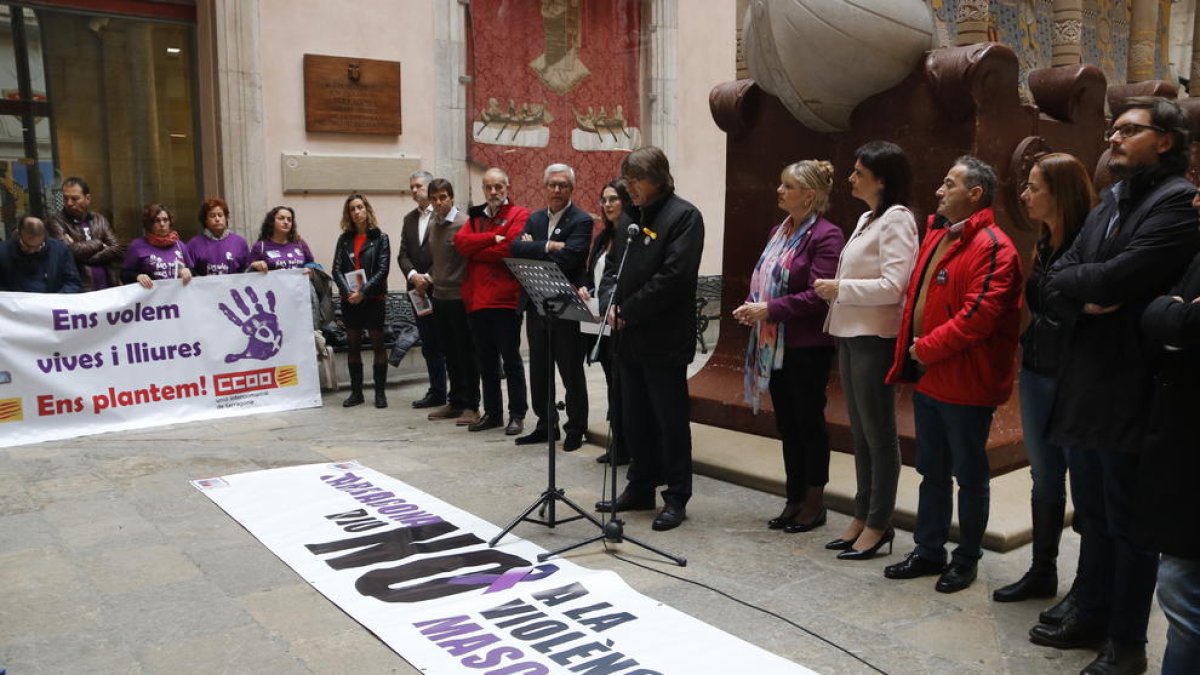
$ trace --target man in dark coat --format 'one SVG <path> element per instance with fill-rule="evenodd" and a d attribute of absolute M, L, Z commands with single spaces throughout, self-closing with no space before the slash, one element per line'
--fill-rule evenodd
<path fill-rule="evenodd" d="M 124 252 L 107 220 L 102 214 L 90 210 L 92 198 L 88 184 L 80 177 L 68 177 L 62 182 L 63 207 L 61 211 L 48 215 L 46 226 L 51 238 L 60 240 L 68 246 L 77 264 L 83 290 L 98 290 L 118 285 L 112 265 L 122 260 Z"/>
<path fill-rule="evenodd" d="M 433 261 L 429 245 L 429 226 L 433 218 L 434 210 L 428 195 L 428 186 L 433 177 L 428 171 L 416 171 L 409 177 L 410 191 L 417 206 L 404 216 L 397 262 L 408 283 L 409 290 L 430 298 L 434 285 L 430 273 Z M 421 341 L 422 354 L 425 361 L 430 384 L 424 396 L 411 404 L 415 408 L 430 408 L 444 405 L 447 400 L 447 377 L 446 358 L 434 315 L 417 316 L 416 321 Z"/>
<path fill-rule="evenodd" d="M 556 320 L 553 327 L 553 345 L 547 345 L 545 322 L 526 294 L 521 294 L 526 314 L 526 334 L 529 353 L 529 386 L 533 410 L 538 419 L 536 427 L 531 433 L 516 439 L 516 445 L 546 443 L 550 434 L 558 438 L 557 422 L 545 419 L 548 394 L 549 359 L 551 352 L 565 391 L 566 416 L 563 451 L 572 451 L 581 447 L 588 422 L 588 395 L 583 363 L 584 355 L 579 322 L 566 320 Z M 526 223 L 522 236 L 512 243 L 512 257 L 554 261 L 569 281 L 577 285 L 582 284 L 593 225 L 593 217 L 573 204 L 571 199 L 575 185 L 575 171 L 567 164 L 552 164 L 543 171 L 547 208 L 532 213 Z"/>
<path fill-rule="evenodd" d="M 669 530 L 681 524 L 692 492 L 692 449 L 689 423 L 690 409 L 686 370 L 695 353 L 697 275 L 703 247 L 704 227 L 702 215 L 694 206 L 676 195 L 667 157 L 658 147 L 646 147 L 634 151 L 622 161 L 622 172 L 634 205 L 639 208 L 640 231 L 633 236 L 619 232 L 606 269 L 606 285 L 612 285 L 624 249 L 629 248 L 621 278 L 617 281 L 613 316 L 614 334 L 625 440 L 632 459 L 627 476 L 628 482 L 621 496 L 595 504 L 598 511 L 652 510 L 655 506 L 654 489 L 664 483 L 664 506 L 653 522 L 653 530 Z M 601 297 L 607 297 L 607 289 L 601 288 Z"/>
<path fill-rule="evenodd" d="M 39 218 L 27 216 L 21 219 L 14 238 L 0 244 L 0 291 L 44 293 L 78 293 L 81 289 L 79 274 L 67 245 L 55 239 L 48 238 L 47 228 Z"/>
<path fill-rule="evenodd" d="M 1137 531 L 1144 536 L 1146 547 L 1162 553 L 1158 571 L 1158 600 L 1169 623 L 1162 672 L 1167 675 L 1200 672 L 1200 539 L 1194 535 L 1196 522 L 1200 521 L 1200 495 L 1195 486 L 1200 473 L 1200 449 L 1192 416 L 1200 407 L 1200 256 L 1196 257 L 1179 283 L 1169 293 L 1152 300 L 1142 317 L 1143 333 L 1156 362 L 1154 394 L 1146 442 L 1142 454 L 1136 503 L 1138 507 Z M 1192 202 L 1200 208 L 1200 191 Z"/>
<path fill-rule="evenodd" d="M 1157 567 L 1157 556 L 1136 541 L 1133 521 L 1136 485 L 1153 384 L 1149 358 L 1138 322 L 1150 300 L 1168 290 L 1200 247 L 1195 211 L 1190 204 L 1194 189 L 1182 176 L 1188 164 L 1188 120 L 1176 103 L 1159 98 L 1129 98 L 1108 134 L 1110 149 L 1109 169 L 1120 181 L 1102 193 L 1101 202 L 1088 216 L 1076 241 L 1052 268 L 1046 285 L 1047 299 L 1061 316 L 1078 316 L 1065 348 L 1050 427 L 1051 440 L 1069 449 L 1069 466 L 1076 525 L 1081 534 L 1080 557 L 1072 607 L 1057 625 L 1039 624 L 1030 631 L 1032 642 L 1063 649 L 1103 644 L 1102 651 L 1083 673 L 1137 673 L 1144 672 L 1146 631 Z"/>

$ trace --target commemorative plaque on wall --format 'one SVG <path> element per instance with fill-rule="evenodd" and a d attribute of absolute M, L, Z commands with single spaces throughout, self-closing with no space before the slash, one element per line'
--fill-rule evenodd
<path fill-rule="evenodd" d="M 327 132 L 398 135 L 402 132 L 401 95 L 401 62 L 306 54 L 303 59 L 304 79 L 305 123 L 307 132 Z"/>

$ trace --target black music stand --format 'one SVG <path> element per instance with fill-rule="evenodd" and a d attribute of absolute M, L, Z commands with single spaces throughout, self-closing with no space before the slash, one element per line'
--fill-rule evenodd
<path fill-rule="evenodd" d="M 565 496 L 565 491 L 556 485 L 556 444 L 554 435 L 550 430 L 557 428 L 553 327 L 555 320 L 559 318 L 583 322 L 596 323 L 600 321 L 580 298 L 575 287 L 564 275 L 556 262 L 524 259 L 506 258 L 504 262 L 525 291 L 546 325 L 547 363 L 547 391 L 546 410 L 548 467 L 547 486 L 537 499 L 504 527 L 488 544 L 493 547 L 523 520 L 553 528 L 558 524 L 583 519 L 588 520 L 600 530 L 600 535 L 536 556 L 539 562 L 597 541 L 628 541 L 669 559 L 682 566 L 687 564 L 684 559 L 664 552 L 623 534 L 622 522 L 614 514 L 608 523 L 602 522 Z M 555 503 L 560 501 L 579 515 L 560 520 L 556 518 Z M 539 515 L 549 514 L 545 520 L 531 518 L 530 514 L 540 507 Z"/>

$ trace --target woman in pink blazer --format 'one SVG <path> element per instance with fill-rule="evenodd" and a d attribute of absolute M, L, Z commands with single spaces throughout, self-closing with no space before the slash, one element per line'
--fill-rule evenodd
<path fill-rule="evenodd" d="M 839 369 L 853 437 L 857 483 L 854 518 L 840 537 L 829 542 L 825 548 L 839 551 L 838 559 L 861 560 L 872 558 L 885 543 L 890 547 L 895 532 L 891 528 L 900 464 L 895 418 L 895 391 L 884 379 L 891 365 L 908 283 L 919 245 L 915 218 L 907 206 L 912 184 L 912 171 L 903 150 L 891 143 L 876 141 L 857 149 L 855 167 L 849 178 L 853 195 L 871 208 L 860 218 L 841 255 L 836 276 L 813 283 L 817 294 L 831 304 L 824 330 L 838 339 Z"/>

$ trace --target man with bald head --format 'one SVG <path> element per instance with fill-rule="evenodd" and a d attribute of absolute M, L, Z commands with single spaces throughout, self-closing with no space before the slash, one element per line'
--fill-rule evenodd
<path fill-rule="evenodd" d="M 47 293 L 76 293 L 81 291 L 79 274 L 70 251 L 66 244 L 48 237 L 47 229 L 43 221 L 35 217 L 25 216 L 20 221 L 14 238 L 0 245 L 0 291 Z"/>
<path fill-rule="evenodd" d="M 520 316 L 517 310 L 522 290 L 502 260 L 511 256 L 511 243 L 520 237 L 530 213 L 525 207 L 515 205 L 508 199 L 509 177 L 502 169 L 494 167 L 485 171 L 482 182 L 486 203 L 469 208 L 467 222 L 454 236 L 454 246 L 467 263 L 461 290 L 474 343 L 481 382 L 484 408 L 484 415 L 468 427 L 470 431 L 482 431 L 504 426 L 506 434 L 515 436 L 523 432 L 523 421 L 528 408 L 524 367 L 520 351 Z M 505 377 L 509 399 L 509 419 L 505 427 L 501 392 L 501 364 Z"/>

